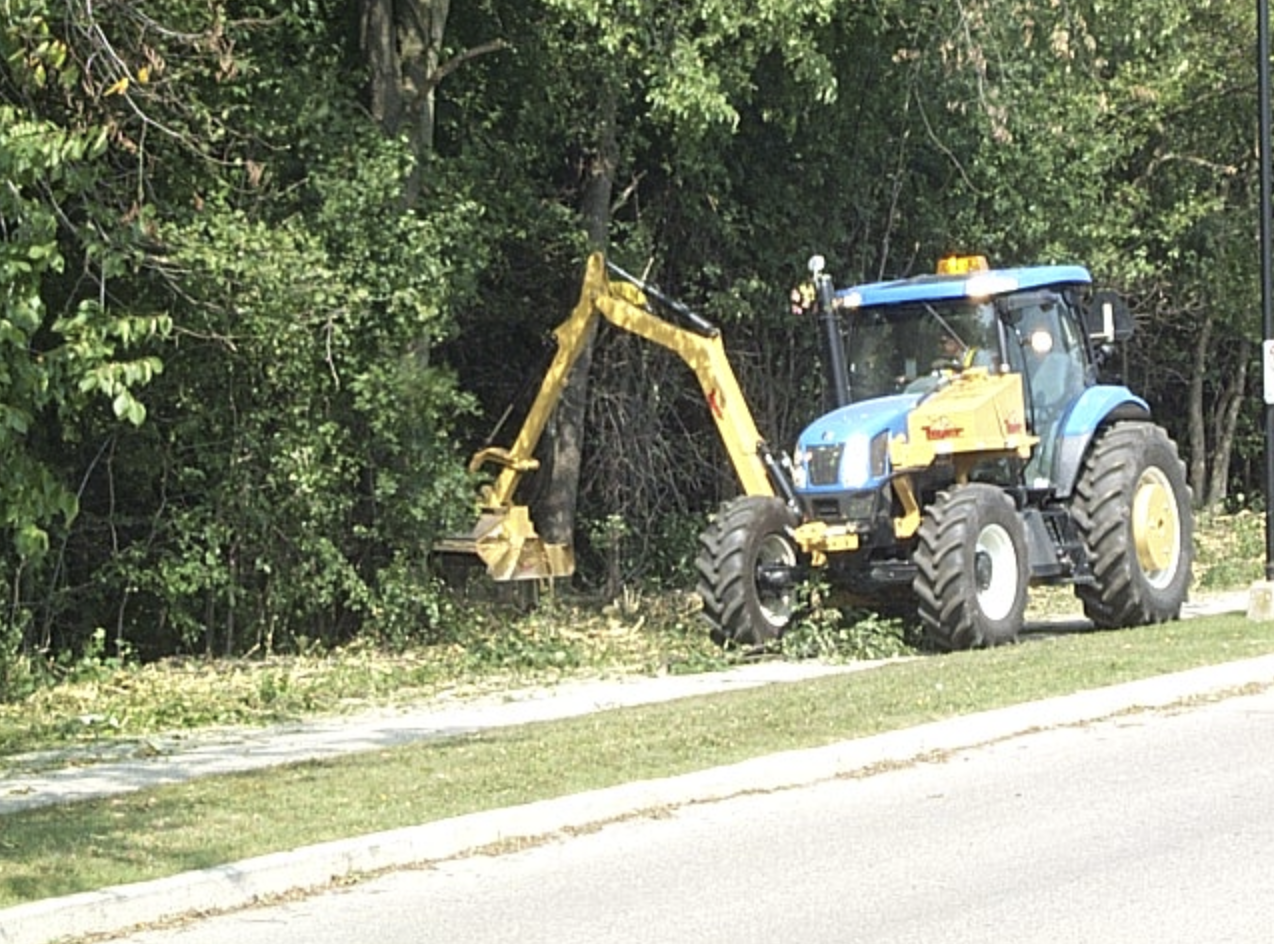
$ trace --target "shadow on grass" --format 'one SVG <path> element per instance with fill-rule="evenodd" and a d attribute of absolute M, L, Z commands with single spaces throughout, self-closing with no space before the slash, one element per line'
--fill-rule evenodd
<path fill-rule="evenodd" d="M 151 794 L 51 807 L 6 818 L 0 833 L 0 905 L 78 893 L 114 884 L 122 874 L 138 880 L 160 877 L 182 871 L 208 868 L 233 860 L 237 847 L 236 837 L 210 835 L 204 832 L 171 829 L 166 812 Z"/>

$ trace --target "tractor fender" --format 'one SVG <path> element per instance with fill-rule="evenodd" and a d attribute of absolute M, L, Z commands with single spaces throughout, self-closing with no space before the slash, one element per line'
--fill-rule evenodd
<path fill-rule="evenodd" d="M 1056 444 L 1053 453 L 1052 477 L 1058 498 L 1070 498 L 1082 464 L 1090 445 L 1099 430 L 1119 420 L 1150 421 L 1151 413 L 1148 403 L 1123 386 L 1101 385 L 1086 389 L 1067 412 L 1055 429 Z"/>

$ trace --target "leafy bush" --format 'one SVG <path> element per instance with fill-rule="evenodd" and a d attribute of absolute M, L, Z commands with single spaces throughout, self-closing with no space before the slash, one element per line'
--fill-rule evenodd
<path fill-rule="evenodd" d="M 787 659 L 817 659 L 831 661 L 854 661 L 868 659 L 892 659 L 897 656 L 916 655 L 903 620 L 885 618 L 868 610 L 841 609 L 815 604 L 802 614 L 781 638 L 781 651 Z"/>
<path fill-rule="evenodd" d="M 39 0 L 22 0 L 0 31 L 4 101 L 0 109 L 0 165 L 11 185 L 0 194 L 5 241 L 0 251 L 0 368 L 10 380 L 0 395 L 0 455 L 6 470 L 0 524 L 14 544 L 0 562 L 9 604 L 0 617 L 0 698 L 20 693 L 25 664 L 90 649 L 104 624 L 112 657 L 288 651 L 313 643 L 336 645 L 373 624 L 390 639 L 422 638 L 444 614 L 424 560 L 433 536 L 468 505 L 470 492 L 450 429 L 472 403 L 432 352 L 453 330 L 453 314 L 484 261 L 479 209 L 460 174 L 429 168 L 430 190 L 410 209 L 404 203 L 405 182 L 418 170 L 403 143 L 386 137 L 362 109 L 325 16 L 295 12 L 227 27 L 215 12 L 166 2 L 149 7 L 145 43 L 132 4 L 103 8 L 88 31 Z M 129 61 L 128 83 L 99 73 Z M 171 16 L 180 30 L 150 30 Z"/>
<path fill-rule="evenodd" d="M 1254 581 L 1262 579 L 1265 554 L 1265 530 L 1264 515 L 1250 511 L 1243 511 L 1238 513 L 1201 516 L 1196 523 L 1196 555 L 1195 578 L 1197 587 L 1206 590 L 1226 589 L 1246 586 Z"/>

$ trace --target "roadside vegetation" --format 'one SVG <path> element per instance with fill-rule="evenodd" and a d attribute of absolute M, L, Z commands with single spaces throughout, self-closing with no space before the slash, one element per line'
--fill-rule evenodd
<path fill-rule="evenodd" d="M 915 274 L 961 246 L 1006 264 L 1075 261 L 1130 301 L 1139 331 L 1109 362 L 1179 441 L 1196 501 L 1212 510 L 1259 507 L 1260 402 L 1249 394 L 1260 363 L 1252 225 L 1260 191 L 1248 117 L 1256 110 L 1251 3 L 1132 0 L 1091 10 L 1044 0 L 672 4 L 591 0 L 365 0 L 357 4 L 229 4 L 189 0 L 11 1 L 0 29 L 0 449 L 0 768 L 72 762 L 99 748 L 147 750 L 147 738 L 226 725 L 260 725 L 597 676 L 721 671 L 745 657 L 851 660 L 917 655 L 902 625 L 838 610 L 813 586 L 804 616 L 773 653 L 722 653 L 697 623 L 686 554 L 708 511 L 735 490 L 699 388 L 679 363 L 628 338 L 598 333 L 586 399 L 554 417 L 540 490 L 563 505 L 559 525 L 579 543 L 578 591 L 542 598 L 536 608 L 459 599 L 441 588 L 427 561 L 435 537 L 467 528 L 475 482 L 465 466 L 541 366 L 541 341 L 570 308 L 583 255 L 596 246 L 721 325 L 747 397 L 770 442 L 788 444 L 821 401 L 815 326 L 792 315 L 787 294 L 812 252 L 827 253 L 838 283 Z M 1113 634 L 1065 635 L 1007 650 L 905 660 L 857 678 L 535 728 L 533 737 L 489 736 L 389 753 L 374 796 L 349 764 L 306 766 L 241 782 L 227 779 L 0 819 L 0 904 L 143 877 L 337 835 L 708 764 L 1267 649 L 1269 628 L 1231 619 Z M 1198 538 L 1197 594 L 1244 586 L 1261 575 L 1263 518 L 1251 512 L 1204 517 Z M 1037 617 L 1074 613 L 1070 593 L 1036 593 Z M 565 751 L 589 763 L 553 763 Z"/>
<path fill-rule="evenodd" d="M 1208 664 L 1274 652 L 1274 627 L 1235 615 L 1107 633 L 1037 633 L 1021 646 L 891 662 L 867 671 L 546 722 L 242 775 L 217 777 L 112 798 L 11 814 L 0 820 L 0 907 L 217 865 L 266 853 L 649 778 L 672 776 L 780 751 L 811 747 L 954 716 Z"/>
<path fill-rule="evenodd" d="M 749 658 L 849 660 L 876 659 L 917 654 L 900 623 L 814 603 L 776 649 L 765 653 L 727 653 L 712 645 L 696 616 L 697 600 L 683 592 L 626 592 L 609 601 L 561 596 L 545 598 L 531 610 L 495 604 L 458 604 L 446 638 L 429 645 L 390 646 L 363 641 L 332 649 L 315 644 L 296 655 L 261 655 L 236 658 L 176 657 L 148 663 L 107 654 L 102 632 L 93 647 L 73 661 L 56 659 L 28 664 L 25 696 L 0 705 L 0 756 L 70 745 L 92 745 L 212 726 L 257 725 L 532 686 L 550 685 L 570 678 L 720 671 Z M 1196 595 L 1246 586 L 1262 576 L 1264 521 L 1261 515 L 1246 513 L 1203 518 L 1197 530 Z M 1080 614 L 1069 588 L 1036 588 L 1030 616 L 1037 619 Z"/>
<path fill-rule="evenodd" d="M 767 441 L 786 448 L 823 403 L 817 325 L 792 313 L 788 293 L 820 252 L 838 285 L 919 274 L 953 251 L 984 252 L 995 264 L 1077 263 L 1130 302 L 1139 330 L 1105 364 L 1147 402 L 1181 447 L 1195 501 L 1210 508 L 1249 508 L 1260 489 L 1258 255 L 1250 250 L 1261 176 L 1252 146 L 1254 18 L 1248 0 L 1135 0 L 1099 5 L 1041 0 L 716 1 L 673 5 L 659 0 L 362 0 L 355 4 L 7 0 L 0 30 L 0 386 L 0 701 L 23 701 L 45 683 L 29 662 L 43 660 L 64 683 L 170 657 L 310 661 L 317 653 L 475 649 L 481 664 L 590 662 L 592 645 L 530 624 L 467 625 L 432 580 L 426 557 L 435 537 L 469 529 L 475 482 L 465 469 L 474 450 L 512 440 L 526 381 L 542 377 L 544 341 L 578 296 L 581 262 L 594 247 L 720 326 L 746 398 Z M 577 538 L 581 584 L 610 602 L 624 586 L 678 586 L 676 549 L 736 487 L 697 381 L 674 356 L 606 329 L 580 360 L 592 369 L 548 428 L 538 490 L 557 538 Z M 862 624 L 817 620 L 805 646 L 854 647 Z M 706 656 L 682 649 L 677 601 L 667 604 L 673 652 L 648 658 L 691 668 Z M 257 697 L 266 715 L 288 701 L 289 667 Z M 610 628 L 585 612 L 572 623 L 592 641 Z M 660 637 L 662 611 L 642 628 Z"/>
<path fill-rule="evenodd" d="M 1274 651 L 1274 627 L 1237 615 L 1103 633 L 1078 631 L 1078 611 L 1068 590 L 1035 593 L 1033 629 L 1019 647 L 888 661 L 870 671 L 622 710 L 392 749 L 358 757 L 203 780 L 123 796 L 7 815 L 0 822 L 0 907 L 174 873 L 313 843 L 613 785 L 633 779 L 669 776 L 779 751 L 809 747 L 958 715 Z M 75 663 L 48 668 L 42 682 L 24 699 L 0 707 L 0 770 L 29 770 L 91 761 L 96 750 L 126 756 L 153 753 L 155 736 L 224 725 L 257 725 L 441 699 L 454 699 L 589 677 L 723 670 L 749 656 L 724 653 L 708 642 L 685 595 L 628 593 L 604 605 L 550 598 L 528 613 L 494 607 L 472 609 L 466 629 L 434 646 L 394 649 L 361 645 L 284 657 L 167 660 L 146 664 L 89 653 Z M 815 606 L 769 658 L 844 660 L 915 654 L 898 624 Z M 1245 586 L 1262 575 L 1263 519 L 1249 514 L 1205 518 L 1197 532 L 1197 594 Z"/>

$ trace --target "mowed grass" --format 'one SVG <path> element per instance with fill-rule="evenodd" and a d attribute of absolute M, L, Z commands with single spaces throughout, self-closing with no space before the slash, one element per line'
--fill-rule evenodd
<path fill-rule="evenodd" d="M 901 661 L 860 672 L 531 725 L 250 774 L 211 778 L 109 799 L 47 808 L 0 818 L 0 907 L 163 876 L 315 843 L 590 790 L 640 779 L 676 775 L 784 750 L 812 747 L 959 715 L 1190 668 L 1274 652 L 1274 625 L 1250 622 L 1240 614 L 1117 632 L 1039 634 L 1018 647 Z"/>

